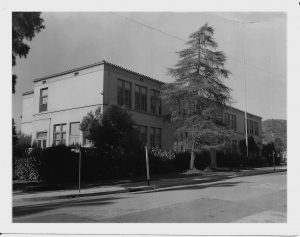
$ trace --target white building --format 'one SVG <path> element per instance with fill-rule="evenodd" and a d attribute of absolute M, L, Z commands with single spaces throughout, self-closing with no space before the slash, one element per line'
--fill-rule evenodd
<path fill-rule="evenodd" d="M 85 146 L 88 142 L 85 138 L 83 133 L 79 130 L 79 124 L 87 113 L 94 110 L 100 106 L 105 109 L 105 106 L 109 104 L 117 104 L 126 107 L 131 113 L 139 132 L 140 139 L 147 143 L 167 149 L 172 148 L 174 140 L 172 130 L 169 122 L 165 121 L 164 116 L 168 113 L 160 98 L 160 92 L 164 83 L 162 82 L 105 61 L 73 69 L 33 80 L 34 84 L 34 90 L 23 94 L 23 107 L 21 129 L 22 133 L 32 136 L 32 141 L 36 141 L 39 147 L 45 147 L 61 143 L 68 145 L 79 143 Z M 224 118 L 226 123 L 236 130 L 237 136 L 235 142 L 245 137 L 244 120 L 244 112 L 231 107 L 225 114 Z M 261 118 L 255 115 L 249 114 L 248 134 L 258 138 L 261 138 Z"/>

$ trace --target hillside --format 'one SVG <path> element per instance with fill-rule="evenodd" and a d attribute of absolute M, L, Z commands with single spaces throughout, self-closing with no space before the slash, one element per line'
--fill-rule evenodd
<path fill-rule="evenodd" d="M 276 119 L 270 119 L 262 121 L 262 131 L 263 143 L 267 143 L 271 141 L 272 141 L 272 132 L 274 135 L 274 139 L 278 137 L 279 138 L 281 139 L 286 149 L 287 145 L 287 122 L 286 120 Z"/>

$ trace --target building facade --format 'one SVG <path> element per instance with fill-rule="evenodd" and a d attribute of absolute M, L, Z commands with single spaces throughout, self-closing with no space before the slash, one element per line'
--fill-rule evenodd
<path fill-rule="evenodd" d="M 130 112 L 135 123 L 140 138 L 143 142 L 166 149 L 172 149 L 174 140 L 172 129 L 170 123 L 164 119 L 168 113 L 168 109 L 164 105 L 160 98 L 160 93 L 164 83 L 162 82 L 105 61 L 51 75 L 33 80 L 34 86 L 33 91 L 24 93 L 23 96 L 21 132 L 32 136 L 32 142 L 35 141 L 39 147 L 46 147 L 63 143 L 67 145 L 76 144 L 80 144 L 84 146 L 89 144 L 83 133 L 79 128 L 79 125 L 85 115 L 91 111 L 93 111 L 100 106 L 103 110 L 108 104 L 115 104 L 126 107 Z M 224 121 L 236 131 L 236 137 L 232 140 L 235 144 L 239 140 L 245 138 L 244 112 L 230 107 L 224 114 Z M 248 114 L 248 134 L 253 135 L 256 139 L 260 139 L 261 135 L 261 118 L 252 114 Z"/>

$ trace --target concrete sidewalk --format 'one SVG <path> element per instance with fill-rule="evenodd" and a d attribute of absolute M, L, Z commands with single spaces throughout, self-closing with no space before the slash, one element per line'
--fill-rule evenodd
<path fill-rule="evenodd" d="M 90 188 L 83 188 L 79 193 L 78 189 L 59 190 L 53 191 L 45 191 L 30 193 L 13 193 L 13 204 L 16 205 L 21 202 L 48 201 L 52 200 L 72 198 L 88 196 L 94 196 L 121 193 L 142 191 L 151 190 L 168 187 L 192 184 L 198 184 L 202 183 L 219 181 L 232 178 L 241 176 L 254 175 L 273 173 L 273 167 L 266 167 L 262 168 L 256 168 L 252 170 L 244 170 L 237 172 L 230 171 L 226 172 L 205 172 L 201 175 L 196 175 L 191 177 L 181 178 L 171 178 L 152 180 L 149 187 L 146 182 L 130 182 L 121 184 L 113 185 L 107 185 Z M 286 166 L 277 166 L 275 172 L 283 172 L 287 170 Z"/>

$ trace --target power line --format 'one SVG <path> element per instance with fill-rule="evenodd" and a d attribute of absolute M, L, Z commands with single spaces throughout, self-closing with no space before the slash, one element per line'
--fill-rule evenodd
<path fill-rule="evenodd" d="M 187 40 L 185 40 L 177 36 L 164 31 L 159 29 L 152 26 L 150 26 L 144 23 L 142 23 L 132 18 L 121 15 L 114 12 L 109 12 L 112 14 L 125 19 L 129 21 L 147 28 L 152 30 L 170 37 L 183 42 L 187 44 Z M 231 57 L 228 56 L 228 58 L 243 65 L 245 65 L 249 67 L 251 67 L 257 70 L 263 71 L 267 73 L 282 77 L 285 76 L 281 73 L 275 73 L 267 70 L 258 66 L 252 64 L 246 63 L 244 61 Z M 243 22 L 232 20 L 221 16 L 215 15 L 218 17 L 223 18 L 229 21 L 236 22 L 243 24 Z M 264 22 L 266 21 L 260 21 L 256 23 Z M 251 22 L 254 23 L 256 22 Z"/>
<path fill-rule="evenodd" d="M 186 43 L 187 41 L 181 38 L 171 34 L 163 31 L 154 27 L 150 26 L 140 22 L 128 17 L 118 14 L 114 12 L 110 12 L 110 13 L 118 16 L 123 18 L 127 20 L 135 23 L 148 28 L 150 29 L 166 35 L 173 38 L 181 41 Z"/>

